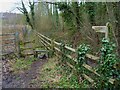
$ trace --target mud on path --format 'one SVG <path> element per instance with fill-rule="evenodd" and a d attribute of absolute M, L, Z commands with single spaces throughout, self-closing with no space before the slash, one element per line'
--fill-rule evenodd
<path fill-rule="evenodd" d="M 11 66 L 6 62 L 8 62 L 7 60 L 3 60 L 3 66 L 2 75 L 3 73 L 2 77 L 3 75 L 2 80 L 2 87 L 5 88 L 40 88 L 40 83 L 43 81 L 38 81 L 38 83 L 33 82 L 33 80 L 36 80 L 40 75 L 39 69 L 41 69 L 43 65 L 43 64 L 47 62 L 47 59 L 39 59 L 41 60 L 34 61 L 32 64 L 30 69 L 23 72 L 24 73 L 14 74 L 13 71 L 11 71 L 9 67 L 13 67 Z"/>

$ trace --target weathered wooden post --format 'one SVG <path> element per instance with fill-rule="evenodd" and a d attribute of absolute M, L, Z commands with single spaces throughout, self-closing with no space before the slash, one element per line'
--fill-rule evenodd
<path fill-rule="evenodd" d="M 63 53 L 64 53 L 66 54 L 65 51 L 65 43 L 63 41 L 60 46 L 60 48 L 61 52 L 64 52 L 62 53 L 61 54 L 62 59 L 62 63 L 65 61 L 66 57 L 65 57 Z"/>
<path fill-rule="evenodd" d="M 109 39 L 108 35 L 109 29 L 108 31 L 108 26 L 109 22 L 105 24 L 107 25 L 105 26 L 92 26 L 92 30 L 93 29 L 97 32 L 104 33 L 105 34 L 105 38 L 108 39 Z"/>
<path fill-rule="evenodd" d="M 51 40 L 51 48 L 50 55 L 51 53 L 50 57 L 52 57 L 54 53 L 54 40 L 55 39 Z"/>
<path fill-rule="evenodd" d="M 16 43 L 16 47 L 18 58 L 20 58 L 20 46 L 19 33 L 17 31 L 15 34 Z"/>
<path fill-rule="evenodd" d="M 23 29 L 22 27 L 23 39 L 25 42 L 25 38 L 27 34 L 27 30 L 25 26 Z"/>
<path fill-rule="evenodd" d="M 38 52 L 34 50 L 34 57 L 37 58 L 38 56 Z"/>

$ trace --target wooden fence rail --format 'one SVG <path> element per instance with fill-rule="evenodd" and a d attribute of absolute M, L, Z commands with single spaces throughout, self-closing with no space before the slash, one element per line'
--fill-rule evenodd
<path fill-rule="evenodd" d="M 21 57 L 19 56 L 20 50 L 19 37 L 19 33 L 17 32 L 15 33 L 10 33 L 0 34 L 1 41 L 0 41 L 2 45 L 1 44 L 2 48 L 2 52 L 1 55 L 7 55 L 11 53 L 17 54 L 18 57 Z M 9 51 L 3 51 L 4 48 L 6 48 L 6 50 L 8 49 L 8 46 L 10 50 L 12 46 L 14 49 L 15 50 L 11 50 Z"/>
<path fill-rule="evenodd" d="M 42 38 L 40 39 L 44 41 L 47 43 L 48 43 L 49 46 L 51 44 L 47 42 L 49 41 L 50 43 L 52 40 L 45 36 L 37 32 L 35 33 L 39 36 L 38 37 Z M 89 54 L 86 54 L 87 59 L 88 58 L 96 61 L 97 60 L 99 60 L 99 57 Z M 65 45 L 65 49 L 69 50 L 70 51 L 76 53 L 76 50 L 70 47 L 66 46 Z M 53 41 L 54 43 L 55 44 L 59 46 L 63 43 L 59 43 L 55 41 Z"/>
<path fill-rule="evenodd" d="M 6 36 L 11 35 L 9 36 L 13 35 L 14 37 L 15 33 L 7 33 L 5 34 L 0 34 L 0 36 Z"/>
<path fill-rule="evenodd" d="M 68 58 L 76 63 L 77 63 L 77 59 L 72 57 L 71 55 L 67 54 L 66 54 L 60 50 L 62 49 L 58 48 L 60 47 L 62 43 L 59 43 L 41 34 L 37 32 L 35 32 L 38 37 L 39 37 L 41 41 L 40 41 L 46 48 L 50 50 L 52 45 L 51 46 L 52 41 L 55 45 L 54 46 L 54 50 L 62 54 Z M 89 65 L 85 63 L 82 65 L 86 70 L 87 70 L 92 73 L 99 77 L 101 77 L 101 75 L 96 72 L 96 69 Z M 83 77 L 91 83 L 95 83 L 95 80 L 93 78 L 95 77 L 91 77 L 84 73 L 85 74 L 82 74 Z M 97 62 L 98 62 L 99 59 L 100 58 L 90 54 L 86 54 L 86 58 L 88 58 L 93 60 Z M 71 52 L 76 54 L 76 50 L 72 48 L 65 45 L 64 48 L 67 50 L 71 51 Z M 110 77 L 109 81 L 112 85 L 113 84 L 115 83 L 115 79 L 111 78 Z M 74 69 L 75 71 L 75 66 L 68 62 L 67 61 L 67 65 Z M 56 52 L 55 54 L 57 54 Z"/>

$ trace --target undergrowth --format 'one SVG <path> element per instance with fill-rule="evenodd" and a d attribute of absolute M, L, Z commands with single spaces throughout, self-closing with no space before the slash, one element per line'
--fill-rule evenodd
<path fill-rule="evenodd" d="M 59 65 L 59 61 L 58 59 L 60 58 L 54 57 L 52 58 L 50 58 L 48 62 L 45 64 L 43 66 L 42 70 L 40 70 L 41 76 L 40 74 L 39 80 L 42 80 L 42 84 L 40 83 L 41 84 L 40 87 L 45 88 L 86 88 L 88 87 L 87 82 L 83 80 L 82 82 L 81 80 L 81 84 L 78 80 L 78 79 L 77 75 L 75 75 L 72 69 L 67 66 L 61 65 Z"/>
<path fill-rule="evenodd" d="M 31 65 L 36 59 L 32 57 L 30 57 L 25 59 L 23 58 L 15 59 L 17 60 L 13 63 L 12 64 L 13 71 L 16 73 L 19 72 L 30 69 Z"/>

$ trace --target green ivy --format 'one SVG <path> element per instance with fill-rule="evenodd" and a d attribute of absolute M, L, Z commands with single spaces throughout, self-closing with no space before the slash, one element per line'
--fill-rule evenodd
<path fill-rule="evenodd" d="M 77 61 L 77 69 L 80 71 L 82 71 L 82 65 L 85 61 L 86 63 L 85 58 L 86 54 L 90 48 L 89 49 L 89 45 L 83 44 L 79 46 L 77 50 L 77 56 L 78 54 Z"/>
<path fill-rule="evenodd" d="M 99 80 L 99 83 L 97 83 L 97 87 L 105 88 L 110 86 L 110 83 L 108 82 L 111 77 L 115 76 L 119 76 L 119 74 L 117 70 L 113 67 L 117 62 L 118 60 L 114 51 L 115 49 L 115 44 L 104 38 L 103 38 L 102 42 L 101 55 L 99 63 L 99 66 L 97 71 L 99 72 L 101 76 L 98 80 Z"/>

